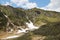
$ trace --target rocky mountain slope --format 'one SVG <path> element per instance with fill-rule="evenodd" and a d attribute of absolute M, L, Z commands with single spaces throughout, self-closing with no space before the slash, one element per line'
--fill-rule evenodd
<path fill-rule="evenodd" d="M 7 32 L 7 30 L 10 31 L 9 28 L 16 30 L 17 30 L 18 27 L 21 27 L 25 29 L 27 27 L 26 22 L 29 22 L 29 20 L 32 21 L 35 26 L 39 26 L 40 28 L 37 30 L 30 32 L 29 32 L 25 35 L 23 35 L 23 36 L 16 39 L 14 39 L 12 40 L 17 40 L 17 39 L 20 40 L 34 40 L 36 39 L 32 39 L 36 37 L 38 38 L 35 40 L 40 40 L 41 38 L 39 37 L 45 38 L 43 37 L 47 37 L 43 40 L 59 40 L 60 38 L 59 39 L 60 35 L 60 28 L 59 30 L 60 26 L 60 12 L 50 11 L 48 11 L 36 8 L 30 9 L 26 9 L 28 10 L 20 8 L 15 8 L 11 6 L 7 5 L 9 6 L 4 6 L 0 5 L 0 33 L 5 32 Z M 42 23 L 46 23 L 47 24 L 40 27 L 40 25 L 44 24 Z M 38 36 L 38 35 L 39 35 L 40 36 Z M 24 38 L 25 39 L 23 39 L 23 38 Z"/>

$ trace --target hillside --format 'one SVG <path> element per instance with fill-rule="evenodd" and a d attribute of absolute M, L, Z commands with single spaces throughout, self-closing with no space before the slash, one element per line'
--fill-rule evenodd
<path fill-rule="evenodd" d="M 14 7 L 8 5 L 8 6 L 2 6 L 2 5 L 0 5 L 0 33 L 2 33 L 3 32 L 4 33 L 4 32 L 7 32 L 7 29 L 11 28 L 11 29 L 17 30 L 18 27 L 21 27 L 25 29 L 28 26 L 24 23 L 29 22 L 29 20 L 32 21 L 34 25 L 40 27 L 39 29 L 36 30 L 31 32 L 28 32 L 26 35 L 24 35 L 23 36 L 16 39 L 13 39 L 13 40 L 17 40 L 18 39 L 18 40 L 35 40 L 34 38 L 37 37 L 37 39 L 36 40 L 40 40 L 39 38 L 41 37 L 44 38 L 45 36 L 46 38 L 44 40 L 59 40 L 60 39 L 60 29 L 59 29 L 60 28 L 60 12 L 55 12 L 55 11 L 46 11 L 46 10 L 42 10 L 43 9 L 33 8 L 33 9 L 27 9 L 27 10 L 21 8 L 14 8 Z M 43 24 L 46 23 L 45 25 L 42 25 Z M 41 24 L 42 26 L 40 27 Z M 43 40 L 43 39 L 40 39 Z M 9 30 L 9 31 L 11 31 Z M 23 39 L 23 38 L 25 38 Z M 12 40 L 12 39 L 11 40 Z"/>

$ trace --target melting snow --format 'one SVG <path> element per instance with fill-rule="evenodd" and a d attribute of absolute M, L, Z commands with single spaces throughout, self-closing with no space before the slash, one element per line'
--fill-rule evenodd
<path fill-rule="evenodd" d="M 32 22 L 29 20 L 30 23 L 26 23 L 30 31 L 31 30 L 38 29 L 39 27 L 34 26 Z"/>
<path fill-rule="evenodd" d="M 17 34 L 22 33 L 26 33 L 27 31 L 25 30 L 29 30 L 27 28 L 25 29 L 21 28 L 21 30 L 19 30 L 18 29 Z"/>

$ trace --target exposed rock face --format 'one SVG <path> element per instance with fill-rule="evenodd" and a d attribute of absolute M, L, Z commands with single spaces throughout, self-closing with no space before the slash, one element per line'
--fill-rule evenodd
<path fill-rule="evenodd" d="M 42 13 L 39 11 L 38 11 L 34 11 L 38 14 Z"/>

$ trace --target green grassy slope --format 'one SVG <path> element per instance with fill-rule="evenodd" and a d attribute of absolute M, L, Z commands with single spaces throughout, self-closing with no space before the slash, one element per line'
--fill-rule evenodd
<path fill-rule="evenodd" d="M 40 35 L 45 36 L 47 37 L 43 40 L 59 40 L 60 38 L 60 12 L 50 11 L 48 11 L 36 8 L 25 10 L 20 8 L 16 8 L 9 6 L 4 6 L 0 5 L 0 32 L 2 29 L 2 31 L 6 29 L 7 24 L 8 20 L 3 14 L 7 15 L 13 24 L 17 26 L 26 26 L 25 22 L 29 22 L 27 21 L 30 20 L 35 24 L 33 25 L 39 26 L 44 23 L 46 23 L 46 25 L 41 26 L 39 29 L 32 32 L 30 32 L 21 37 L 20 37 L 16 39 L 14 40 L 18 40 L 17 39 L 20 40 L 26 40 L 24 39 L 28 40 L 32 40 L 33 36 L 38 35 L 36 36 Z M 12 27 L 12 25 L 10 23 L 8 27 Z"/>

